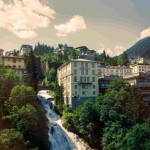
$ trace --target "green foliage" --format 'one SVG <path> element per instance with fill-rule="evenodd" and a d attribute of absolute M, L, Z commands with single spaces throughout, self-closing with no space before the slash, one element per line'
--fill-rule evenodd
<path fill-rule="evenodd" d="M 37 68 L 36 59 L 34 55 L 33 50 L 31 50 L 28 57 L 27 55 L 26 57 L 25 67 L 26 66 L 25 68 L 26 72 L 24 81 L 25 81 L 26 84 L 32 87 L 33 87 L 33 88 L 35 91 L 36 93 L 38 88 L 37 72 Z"/>
<path fill-rule="evenodd" d="M 18 85 L 16 86 L 12 89 L 10 94 L 9 103 L 11 106 L 15 106 L 19 108 L 20 108 L 28 103 L 33 103 L 36 99 L 36 94 L 32 87 L 23 85 Z"/>
<path fill-rule="evenodd" d="M 104 150 L 123 150 L 123 149 L 125 150 L 126 148 L 127 147 L 122 147 L 121 143 L 122 143 L 124 137 L 127 131 L 124 127 L 123 129 L 122 126 L 117 122 L 113 122 L 110 126 L 106 126 L 104 129 L 104 133 L 102 139 L 102 145 Z"/>
<path fill-rule="evenodd" d="M 21 85 L 22 86 L 17 85 L 12 89 L 9 100 L 7 102 L 5 105 L 9 113 L 8 115 L 3 117 L 6 121 L 7 120 L 11 121 L 12 126 L 22 133 L 26 141 L 30 141 L 28 145 L 29 145 L 30 148 L 34 148 L 37 147 L 41 149 L 48 149 L 47 138 L 47 134 L 45 130 L 46 126 L 46 119 L 44 115 L 44 112 L 42 107 L 39 103 L 36 98 L 36 95 L 32 87 Z"/>
<path fill-rule="evenodd" d="M 148 124 L 144 123 L 145 124 L 137 124 L 130 129 L 126 135 L 124 139 L 124 142 L 122 143 L 122 147 L 124 147 L 124 149 L 133 150 L 150 150 L 150 126 Z"/>
<path fill-rule="evenodd" d="M 128 56 L 126 52 L 124 52 L 119 58 L 118 56 L 118 61 L 117 59 L 118 65 L 122 66 L 126 66 L 130 64 L 129 63 Z"/>
<path fill-rule="evenodd" d="M 19 78 L 17 74 L 11 69 L 5 68 L 7 67 L 0 66 L 0 108 L 3 113 L 2 109 L 4 104 L 4 100 L 5 102 L 8 98 L 11 90 L 16 84 L 19 80 Z"/>
<path fill-rule="evenodd" d="M 99 139 L 102 133 L 102 129 L 103 123 L 99 121 L 99 116 L 95 108 L 95 104 L 90 101 L 86 101 L 83 105 L 78 108 L 73 112 L 68 108 L 68 107 L 64 109 L 63 114 L 64 120 L 64 124 L 63 124 L 68 130 L 76 133 L 82 137 L 86 142 L 88 142 L 91 147 L 99 147 L 100 149 L 100 141 Z"/>
<path fill-rule="evenodd" d="M 0 132 L 0 149 L 3 150 L 27 150 L 27 147 L 23 138 L 23 135 L 21 133 L 14 129 L 5 129 L 1 131 Z"/>

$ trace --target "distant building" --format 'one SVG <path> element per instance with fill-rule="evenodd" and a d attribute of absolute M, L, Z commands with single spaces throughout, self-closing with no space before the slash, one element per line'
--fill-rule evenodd
<path fill-rule="evenodd" d="M 85 46 L 81 46 L 74 49 L 82 53 L 89 52 L 89 49 Z"/>
<path fill-rule="evenodd" d="M 31 50 L 32 50 L 32 46 L 30 45 L 22 45 L 20 49 L 20 55 L 28 55 Z"/>
<path fill-rule="evenodd" d="M 124 79 L 124 80 L 128 81 L 131 85 L 136 85 L 139 89 L 140 90 L 142 95 L 143 95 L 144 100 L 150 104 L 150 71 L 146 72 L 141 72 L 130 75 L 125 76 Z"/>
<path fill-rule="evenodd" d="M 6 67 L 12 68 L 16 73 L 17 71 L 18 76 L 19 75 L 21 83 L 22 82 L 23 82 L 25 70 L 25 64 L 24 57 L 10 56 L 5 56 L 1 57 L 3 58 L 3 65 Z"/>
<path fill-rule="evenodd" d="M 146 72 L 150 71 L 150 60 L 148 60 L 141 58 L 141 60 L 140 58 L 138 62 L 137 60 L 137 63 L 130 66 L 132 69 L 133 74 L 141 72 Z"/>
<path fill-rule="evenodd" d="M 111 81 L 114 81 L 112 80 L 119 78 L 123 78 L 121 76 L 113 75 L 108 75 L 110 76 L 105 76 L 101 78 L 98 79 L 99 91 L 99 93 L 105 94 L 107 91 L 109 84 L 110 86 Z"/>
<path fill-rule="evenodd" d="M 87 100 L 95 100 L 95 99 L 99 92 L 98 91 L 98 69 L 98 62 L 84 59 L 77 59 L 69 61 L 65 64 L 64 64 L 57 69 L 58 81 L 59 85 L 63 85 L 64 91 L 64 99 L 65 103 L 69 105 L 73 108 L 75 108 L 82 104 Z"/>
<path fill-rule="evenodd" d="M 103 77 L 104 78 L 106 76 L 114 75 L 115 76 L 121 76 L 122 77 L 129 74 L 132 74 L 132 68 L 131 68 L 127 66 L 99 66 L 98 71 L 99 77 Z"/>

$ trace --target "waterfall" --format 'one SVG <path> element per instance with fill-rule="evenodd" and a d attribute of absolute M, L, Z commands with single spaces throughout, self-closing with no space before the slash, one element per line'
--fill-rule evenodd
<path fill-rule="evenodd" d="M 78 136 L 72 133 L 67 131 L 62 125 L 60 116 L 56 114 L 53 110 L 54 106 L 52 102 L 47 100 L 43 98 L 41 99 L 40 99 L 46 112 L 46 116 L 48 120 L 47 124 L 49 131 L 48 129 L 48 134 L 49 140 L 50 150 L 85 150 L 89 149 L 80 139 Z M 44 97 L 43 94 L 42 97 Z"/>

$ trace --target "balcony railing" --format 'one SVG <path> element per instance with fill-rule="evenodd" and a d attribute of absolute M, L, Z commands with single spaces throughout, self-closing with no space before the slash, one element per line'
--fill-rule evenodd
<path fill-rule="evenodd" d="M 78 84 L 92 84 L 94 82 L 90 81 L 79 81 Z"/>

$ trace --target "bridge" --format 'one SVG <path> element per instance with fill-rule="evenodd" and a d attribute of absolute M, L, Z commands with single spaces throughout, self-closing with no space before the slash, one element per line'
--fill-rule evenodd
<path fill-rule="evenodd" d="M 38 86 L 38 92 L 42 90 L 50 90 L 50 86 Z"/>

